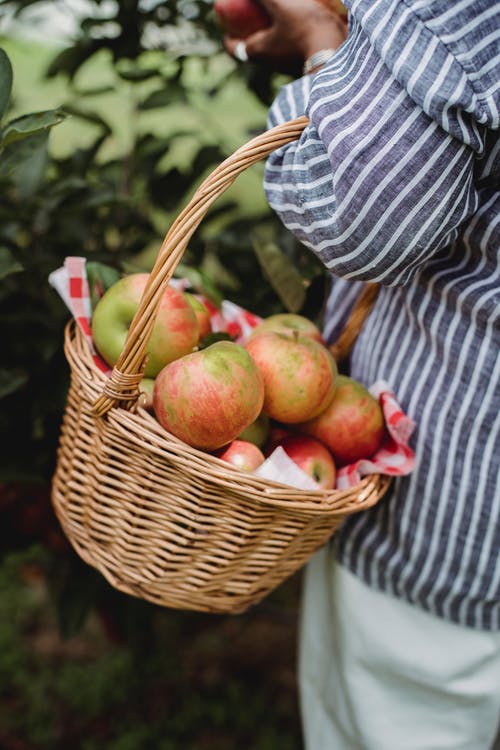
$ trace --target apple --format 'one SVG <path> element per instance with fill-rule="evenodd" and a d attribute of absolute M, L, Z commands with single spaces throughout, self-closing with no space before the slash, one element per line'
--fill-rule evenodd
<path fill-rule="evenodd" d="M 262 413 L 261 413 L 254 422 L 253 422 L 237 437 L 241 440 L 250 442 L 260 448 L 265 444 L 268 438 L 270 429 L 270 421 L 268 416 Z"/>
<path fill-rule="evenodd" d="M 237 439 L 215 453 L 217 457 L 244 471 L 251 473 L 264 462 L 265 458 L 261 450 L 253 443 L 243 440 Z"/>
<path fill-rule="evenodd" d="M 302 422 L 317 415 L 324 410 L 333 397 L 337 375 L 336 363 L 328 349 L 316 341 L 306 336 L 302 336 L 296 332 L 292 334 L 267 331 L 254 336 L 244 345 L 263 375 L 264 383 L 264 403 L 263 410 L 270 418 L 285 424 L 290 424 Z"/>
<path fill-rule="evenodd" d="M 124 346 L 130 324 L 137 310 L 149 276 L 147 273 L 136 273 L 125 276 L 108 288 L 96 305 L 93 313 L 91 326 L 94 343 L 99 353 L 111 367 L 115 364 Z M 162 297 L 152 333 L 147 348 L 147 359 L 144 377 L 154 377 L 166 364 L 192 351 L 198 342 L 199 335 L 197 318 L 191 306 L 182 293 L 171 286 L 167 286 Z"/>
<path fill-rule="evenodd" d="M 330 489 L 334 488 L 336 479 L 336 467 L 332 454 L 325 445 L 315 438 L 305 435 L 291 435 L 282 439 L 277 445 L 281 446 L 287 454 L 291 460 L 295 462 L 301 469 L 317 482 L 322 489 Z"/>
<path fill-rule="evenodd" d="M 363 385 L 354 379 L 344 375 L 338 375 L 337 384 L 333 398 L 328 406 L 321 414 L 299 426 L 301 432 L 316 438 L 325 444 L 331 452 L 337 465 L 344 465 L 352 463 L 362 458 L 371 458 L 381 444 L 385 430 L 383 412 L 379 402 Z"/>
<path fill-rule="evenodd" d="M 192 447 L 208 450 L 215 450 L 235 440 L 247 426 L 256 420 L 262 409 L 264 398 L 264 382 L 259 370 L 244 347 L 231 341 L 219 341 L 203 349 L 184 356 L 166 365 L 156 377 L 153 395 L 153 405 L 156 418 L 165 429 Z"/>
<path fill-rule="evenodd" d="M 193 294 L 188 292 L 184 292 L 184 295 L 193 309 L 197 318 L 199 331 L 199 339 L 200 341 L 212 331 L 212 326 L 210 312 L 206 306 L 198 297 Z"/>
<path fill-rule="evenodd" d="M 287 437 L 293 434 L 291 426 L 285 426 L 271 421 L 268 438 L 264 447 L 264 452 L 266 456 L 269 456 L 277 446 L 279 444 Z"/>
<path fill-rule="evenodd" d="M 306 317 L 295 313 L 278 313 L 267 317 L 252 330 L 249 339 L 264 331 L 273 331 L 283 333 L 290 333 L 296 331 L 302 335 L 308 336 L 320 343 L 324 343 L 322 335 L 315 323 Z"/>
<path fill-rule="evenodd" d="M 255 32 L 270 26 L 271 20 L 268 14 L 263 7 L 253 0 L 214 0 L 214 10 L 219 23 L 226 34 L 232 37 L 243 39 L 247 37 Z"/>
<path fill-rule="evenodd" d="M 149 411 L 153 411 L 153 402 L 154 380 L 153 378 L 143 378 L 139 385 L 139 391 L 140 393 L 138 401 L 140 406 Z"/>

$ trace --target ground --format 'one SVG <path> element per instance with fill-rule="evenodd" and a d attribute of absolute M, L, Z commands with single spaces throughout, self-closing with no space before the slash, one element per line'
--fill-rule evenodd
<path fill-rule="evenodd" d="M 62 635 L 54 603 L 59 585 L 47 576 L 51 563 L 47 550 L 36 546 L 6 557 L 0 570 L 0 597 L 4 614 L 0 628 L 0 750 L 201 750 L 301 750 L 301 740 L 297 702 L 295 661 L 300 573 L 293 577 L 265 600 L 243 615 L 212 615 L 155 608 L 109 589 L 98 574 L 74 578 L 81 592 L 67 592 L 61 627 L 77 631 L 67 638 Z M 77 628 L 79 593 L 85 598 L 85 588 L 93 605 Z M 72 570 L 81 570 L 77 562 Z"/>

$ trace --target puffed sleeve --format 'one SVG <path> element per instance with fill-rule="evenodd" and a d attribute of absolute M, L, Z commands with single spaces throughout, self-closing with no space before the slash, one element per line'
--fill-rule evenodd
<path fill-rule="evenodd" d="M 478 197 L 473 178 L 474 162 L 483 145 L 481 127 L 463 115 L 459 123 L 463 138 L 448 131 L 416 102 L 389 69 L 354 18 L 348 40 L 340 47 L 325 67 L 309 83 L 297 82 L 282 88 L 269 112 L 270 125 L 305 112 L 310 121 L 300 139 L 275 151 L 266 162 L 265 190 L 269 202 L 287 227 L 322 260 L 327 269 L 340 277 L 397 285 L 406 284 L 426 261 L 453 241 L 460 227 L 477 209 Z"/>

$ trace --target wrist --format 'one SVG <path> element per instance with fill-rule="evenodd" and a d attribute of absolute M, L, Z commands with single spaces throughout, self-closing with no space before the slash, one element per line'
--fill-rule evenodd
<path fill-rule="evenodd" d="M 317 25 L 314 28 L 314 33 L 306 31 L 303 36 L 302 51 L 304 58 L 303 74 L 311 73 L 320 68 L 346 40 L 348 33 L 348 27 L 345 21 L 335 15 L 329 13 L 329 19 L 324 19 L 324 23 L 321 26 Z M 333 25 L 331 22 L 333 16 Z"/>

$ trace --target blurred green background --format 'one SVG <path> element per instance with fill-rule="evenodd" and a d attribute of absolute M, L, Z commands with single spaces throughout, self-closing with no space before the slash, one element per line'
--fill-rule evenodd
<path fill-rule="evenodd" d="M 64 326 L 70 315 L 46 279 L 70 254 L 83 256 L 97 268 L 121 272 L 150 269 L 168 227 L 205 175 L 241 144 L 265 128 L 267 107 L 284 79 L 249 65 L 239 66 L 224 53 L 211 1 L 75 0 L 48 3 L 41 0 L 0 1 L 0 317 L 4 342 L 0 367 L 0 610 L 0 750 L 235 750 L 300 750 L 301 742 L 296 690 L 295 659 L 300 573 L 243 616 L 216 616 L 162 609 L 118 593 L 75 555 L 59 529 L 50 504 L 50 488 L 68 380 L 68 368 L 62 348 Z M 249 168 L 210 210 L 190 243 L 179 271 L 216 302 L 228 298 L 262 315 L 282 310 L 301 312 L 314 319 L 321 315 L 325 280 L 322 270 L 280 225 L 266 204 L 262 188 L 263 164 Z"/>

